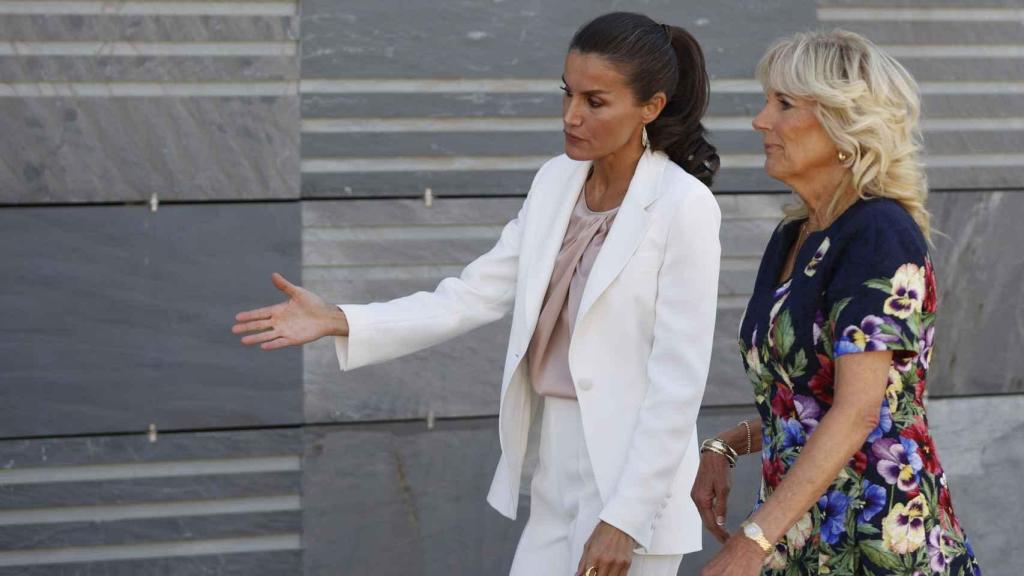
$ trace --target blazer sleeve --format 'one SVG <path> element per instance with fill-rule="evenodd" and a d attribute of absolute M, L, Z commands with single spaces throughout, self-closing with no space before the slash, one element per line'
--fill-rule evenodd
<path fill-rule="evenodd" d="M 510 311 L 515 297 L 519 255 L 524 218 L 529 202 L 527 198 L 516 217 L 505 225 L 495 246 L 466 266 L 458 276 L 446 278 L 431 292 L 423 291 L 389 301 L 363 305 L 345 304 L 339 306 L 346 316 L 350 328 L 348 337 L 335 337 L 335 347 L 340 367 L 344 371 L 393 359 L 433 346 L 501 318 Z"/>
<path fill-rule="evenodd" d="M 652 349 L 647 362 L 648 385 L 633 434 L 625 466 L 614 491 L 599 518 L 631 535 L 642 549 L 649 548 L 656 519 L 666 500 L 693 436 L 709 370 L 715 324 L 721 248 L 719 239 L 720 209 L 710 190 L 702 186 L 690 190 L 676 210 L 667 238 L 665 254 L 658 281 Z"/>

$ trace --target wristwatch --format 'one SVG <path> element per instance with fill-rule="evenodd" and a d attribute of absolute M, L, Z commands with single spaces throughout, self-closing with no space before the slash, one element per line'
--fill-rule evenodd
<path fill-rule="evenodd" d="M 765 536 L 760 526 L 753 522 L 749 521 L 744 521 L 741 526 L 744 536 L 754 541 L 762 550 L 766 554 L 771 552 L 773 548 L 772 544 L 768 540 Z"/>

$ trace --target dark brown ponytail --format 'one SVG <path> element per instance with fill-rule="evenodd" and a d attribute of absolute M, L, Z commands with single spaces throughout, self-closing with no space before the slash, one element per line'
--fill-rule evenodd
<path fill-rule="evenodd" d="M 706 131 L 701 122 L 708 106 L 710 84 L 701 47 L 693 36 L 681 27 L 660 25 L 644 15 L 625 12 L 618 12 L 600 16 L 582 27 L 575 35 L 569 49 L 600 55 L 621 66 L 638 102 L 645 102 L 660 91 L 666 94 L 668 101 L 660 116 L 646 127 L 653 149 L 664 151 L 674 162 L 709 186 L 720 165 L 717 149 L 706 140 Z"/>

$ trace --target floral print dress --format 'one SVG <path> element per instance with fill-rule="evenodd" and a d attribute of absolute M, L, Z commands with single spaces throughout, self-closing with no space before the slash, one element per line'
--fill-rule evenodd
<path fill-rule="evenodd" d="M 797 255 L 790 279 L 777 283 L 801 222 L 784 222 L 775 231 L 763 256 L 752 297 L 740 325 L 740 349 L 763 425 L 762 483 L 757 506 L 778 486 L 833 403 L 834 364 L 841 355 L 878 350 L 895 351 L 877 427 L 817 502 L 788 532 L 765 562 L 765 576 L 820 574 L 884 574 L 972 576 L 981 574 L 970 544 L 955 515 L 946 478 L 930 433 L 923 401 L 932 348 L 936 302 L 935 282 L 925 240 L 913 218 L 896 202 L 886 199 L 861 199 L 844 212 L 827 229 L 811 233 Z"/>

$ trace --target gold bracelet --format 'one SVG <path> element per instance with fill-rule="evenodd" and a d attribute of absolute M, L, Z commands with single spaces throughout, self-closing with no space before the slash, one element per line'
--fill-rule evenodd
<path fill-rule="evenodd" d="M 746 420 L 742 420 L 739 424 L 743 425 L 746 429 L 747 436 L 747 440 L 746 451 L 743 455 L 750 455 L 752 448 L 752 437 L 751 428 L 749 424 Z"/>
<path fill-rule="evenodd" d="M 703 441 L 700 447 L 700 453 L 710 451 L 725 457 L 729 463 L 730 467 L 735 467 L 737 455 L 736 453 L 729 445 L 719 438 L 711 438 Z"/>

